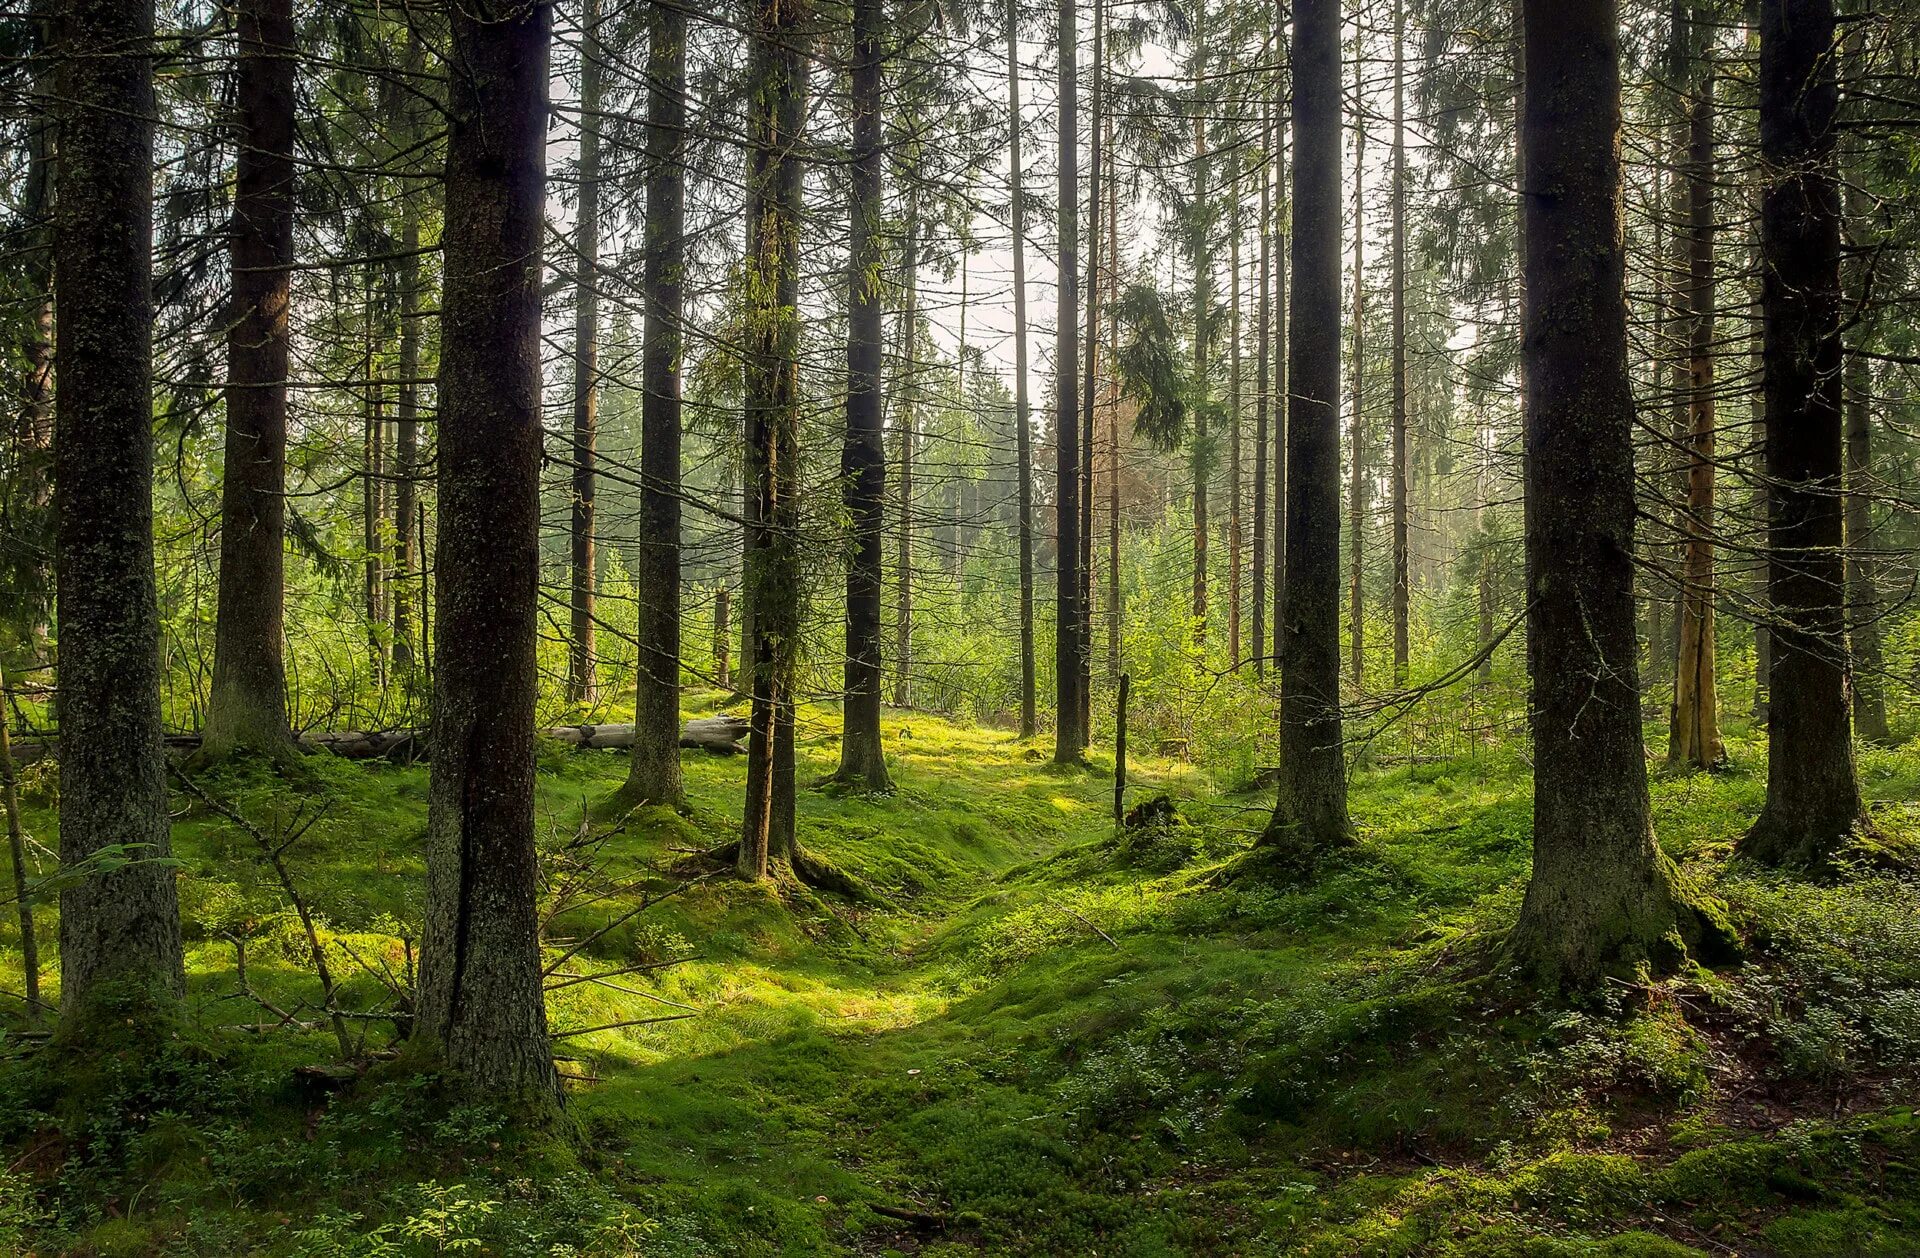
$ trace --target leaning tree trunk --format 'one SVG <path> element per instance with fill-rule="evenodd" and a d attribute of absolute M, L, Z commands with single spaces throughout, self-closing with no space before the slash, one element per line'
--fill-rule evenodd
<path fill-rule="evenodd" d="M 846 429 L 842 455 L 842 494 L 853 532 L 847 568 L 843 724 L 839 781 L 859 789 L 881 793 L 891 789 L 880 731 L 883 673 L 881 633 L 886 474 L 883 438 L 882 371 L 883 308 L 881 230 L 884 218 L 881 130 L 884 0 L 853 0 L 853 165 L 849 229 Z"/>
<path fill-rule="evenodd" d="M 1762 814 L 1737 847 L 1739 854 L 1770 864 L 1825 870 L 1854 830 L 1867 824 L 1853 757 L 1848 694 L 1844 557 L 1840 217 L 1835 140 L 1837 104 L 1835 22 L 1831 0 L 1762 0 L 1759 87 L 1761 158 L 1766 185 L 1762 209 L 1764 361 L 1769 501 L 1769 598 L 1773 614 L 1768 788 Z"/>
<path fill-rule="evenodd" d="M 295 39 L 291 0 L 247 0 L 238 7 L 237 142 L 235 200 L 231 224 L 232 296 L 219 570 L 213 678 L 205 721 L 202 757 L 219 758 L 242 746 L 282 755 L 291 751 L 283 657 L 285 490 L 294 197 Z"/>
<path fill-rule="evenodd" d="M 1693 87 L 1689 107 L 1689 157 L 1685 178 L 1688 190 L 1686 318 L 1690 345 L 1688 392 L 1687 498 L 1682 517 L 1684 544 L 1681 578 L 1679 634 L 1668 756 L 1669 764 L 1714 768 L 1726 758 L 1720 732 L 1716 677 L 1715 473 L 1717 469 L 1714 364 L 1715 345 L 1713 65 L 1699 61 L 1688 68 Z"/>
<path fill-rule="evenodd" d="M 596 31 L 601 18 L 599 0 L 582 0 L 579 63 L 580 89 L 577 222 L 575 226 L 574 323 L 571 450 L 569 630 L 566 694 L 569 703 L 591 706 L 598 701 L 595 620 L 598 385 L 601 121 L 603 62 Z M 644 658 L 639 671 L 644 678 L 647 670 Z M 651 592 L 651 587 L 643 581 L 639 588 Z"/>
<path fill-rule="evenodd" d="M 791 783 L 791 705 L 801 601 L 796 532 L 799 392 L 798 251 L 802 166 L 796 151 L 804 118 L 807 81 L 807 0 L 758 0 L 751 17 L 750 81 L 758 85 L 750 112 L 747 186 L 747 270 L 751 299 L 746 340 L 745 403 L 750 491 L 756 499 L 747 577 L 754 618 L 748 782 L 737 870 L 749 881 L 767 877 L 770 855 L 791 855 L 794 796 Z"/>
<path fill-rule="evenodd" d="M 1008 0 L 1006 9 L 1010 169 L 1010 210 L 1013 280 L 1015 379 L 1014 415 L 1017 465 L 1017 519 L 1019 566 L 1020 668 L 1020 738 L 1033 738 L 1037 729 L 1036 671 L 1034 633 L 1031 418 L 1029 408 L 1027 368 L 1028 351 L 1024 251 L 1024 186 L 1021 144 L 1022 125 L 1019 90 L 1018 17 L 1016 0 Z"/>
<path fill-rule="evenodd" d="M 65 747 L 59 801 L 59 856 L 74 878 L 60 893 L 61 1003 L 68 1015 L 82 1009 L 101 982 L 123 978 L 181 995 L 185 987 L 177 891 L 171 861 L 159 690 L 159 623 L 155 586 L 152 502 L 151 279 L 153 119 L 151 0 L 73 0 L 62 9 L 62 55 L 56 81 L 60 128 L 54 249 L 58 390 L 55 427 L 55 566 L 59 621 L 58 715 Z M 91 864 L 114 848 L 126 848 L 128 863 Z"/>
<path fill-rule="evenodd" d="M 1307 868 L 1325 851 L 1351 843 L 1340 695 L 1339 414 L 1341 327 L 1341 127 L 1340 6 L 1337 0 L 1296 0 L 1294 42 L 1293 282 L 1287 369 L 1284 489 L 1276 509 L 1284 512 L 1284 593 L 1275 620 L 1281 658 L 1280 771 L 1275 809 L 1260 842 L 1289 865 Z"/>
<path fill-rule="evenodd" d="M 642 351 L 640 543 L 635 555 L 639 653 L 636 671 L 635 720 L 638 733 L 624 790 L 627 796 L 677 808 L 686 802 L 676 735 L 680 726 L 681 630 L 681 362 L 683 355 L 684 190 L 686 153 L 686 11 L 674 3 L 653 3 L 649 9 L 646 253 L 643 265 L 645 316 Z"/>
<path fill-rule="evenodd" d="M 1519 967 L 1546 985 L 1588 986 L 1610 967 L 1648 960 L 1665 966 L 1681 959 L 1672 939 L 1694 946 L 1722 941 L 1709 909 L 1654 841 L 1643 754 L 1633 583 L 1634 479 L 1619 151 L 1620 99 L 1615 0 L 1525 0 L 1525 94 L 1521 125 L 1526 177 L 1525 424 L 1527 619 L 1535 771 L 1533 873 L 1509 946 Z"/>
<path fill-rule="evenodd" d="M 548 1040 L 535 900 L 539 877 L 534 839 L 534 710 L 541 428 L 541 250 L 550 8 L 518 0 L 490 13 L 456 6 L 451 21 L 438 461 L 441 516 L 435 565 L 438 588 L 425 902 L 414 1041 L 429 1060 L 438 1058 L 486 1094 L 554 1104 L 561 1094 Z"/>
<path fill-rule="evenodd" d="M 1073 33 L 1078 29 L 1074 0 L 1061 0 L 1056 11 L 1062 36 L 1058 42 L 1058 197 L 1059 234 L 1055 364 L 1056 516 L 1056 716 L 1055 763 L 1081 764 L 1087 741 L 1081 718 L 1084 707 L 1080 693 L 1080 543 L 1078 381 L 1079 343 L 1077 61 Z"/>

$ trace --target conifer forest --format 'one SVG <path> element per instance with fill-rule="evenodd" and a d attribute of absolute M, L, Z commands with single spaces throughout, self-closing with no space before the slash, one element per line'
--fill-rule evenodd
<path fill-rule="evenodd" d="M 213 1258 L 1298 1255 L 1319 1258 L 1893 1258 L 1920 1254 L 1920 0 L 210 0 L 11 0 L 0 9 L 0 1255 Z"/>

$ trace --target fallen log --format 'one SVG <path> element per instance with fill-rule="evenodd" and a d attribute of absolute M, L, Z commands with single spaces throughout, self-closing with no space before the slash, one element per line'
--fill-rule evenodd
<path fill-rule="evenodd" d="M 420 728 L 377 731 L 311 731 L 298 739 L 302 749 L 353 759 L 383 759 L 407 764 L 427 757 L 429 730 Z M 679 746 L 721 754 L 741 753 L 740 741 L 746 737 L 750 725 L 745 718 L 726 714 L 686 721 L 680 733 Z M 579 748 L 615 749 L 632 747 L 635 736 L 634 724 L 566 725 L 543 728 L 542 736 Z M 16 763 L 23 766 L 49 756 L 57 756 L 58 739 L 25 739 L 13 746 Z M 164 740 L 169 751 L 190 752 L 200 747 L 199 735 L 170 735 Z"/>

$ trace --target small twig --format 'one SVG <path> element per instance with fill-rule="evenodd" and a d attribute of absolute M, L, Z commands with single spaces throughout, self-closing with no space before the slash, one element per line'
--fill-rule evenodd
<path fill-rule="evenodd" d="M 697 954 L 656 962 L 639 963 L 593 974 L 579 974 L 549 969 L 545 977 L 557 978 L 563 981 L 547 983 L 545 990 L 552 991 L 583 982 L 589 982 L 617 977 L 628 974 L 659 970 L 703 958 Z"/>
<path fill-rule="evenodd" d="M 1110 935 L 1077 911 L 1064 905 L 1061 907 L 1115 949 L 1119 949 L 1120 945 Z"/>
<path fill-rule="evenodd" d="M 592 1027 L 550 1033 L 549 1038 L 554 1041 L 598 1032 L 689 1019 L 696 1014 L 677 1014 L 650 1018 L 625 1020 Z"/>
<path fill-rule="evenodd" d="M 709 874 L 679 884 L 660 896 L 647 898 L 628 912 L 619 915 L 570 947 L 558 958 L 543 970 L 543 978 L 552 976 L 560 967 L 581 951 L 640 913 L 717 875 Z"/>

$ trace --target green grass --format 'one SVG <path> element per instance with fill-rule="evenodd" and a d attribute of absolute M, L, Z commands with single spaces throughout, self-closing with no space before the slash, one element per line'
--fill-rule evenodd
<path fill-rule="evenodd" d="M 1744 967 L 1616 988 L 1584 1009 L 1539 1006 L 1504 982 L 1492 958 L 1528 869 L 1527 768 L 1516 750 L 1362 772 L 1354 787 L 1360 848 L 1307 886 L 1280 888 L 1217 876 L 1253 839 L 1269 805 L 1171 761 L 1133 764 L 1133 797 L 1168 791 L 1188 823 L 1144 838 L 1112 834 L 1110 763 L 1065 773 L 1005 733 L 892 713 L 886 731 L 897 794 L 878 799 L 802 790 L 801 841 L 870 888 L 872 904 L 711 877 L 598 940 L 593 965 L 691 957 L 660 972 L 556 992 L 549 1012 L 557 1030 L 674 1012 L 637 991 L 697 1009 L 694 1018 L 567 1039 L 572 1099 L 560 1130 L 534 1130 L 385 1065 L 333 1097 L 299 1081 L 293 1067 L 330 1060 L 330 1032 L 233 1030 L 264 1015 L 236 991 L 234 938 L 244 939 L 253 990 L 283 1010 L 318 999 L 301 935 L 252 840 L 221 819 L 191 813 L 176 824 L 192 988 L 186 1019 L 155 1043 L 122 1043 L 110 1032 L 52 1054 L 0 1040 L 0 1249 L 9 1252 L 363 1254 L 448 1252 L 467 1240 L 500 1254 L 1044 1253 L 1453 1254 L 1905 1253 L 1920 1248 L 1920 1125 L 1909 1108 L 1920 1063 L 1920 934 L 1912 885 L 1873 875 L 1818 889 L 1726 868 L 1726 854 L 1763 793 L 1759 746 L 1737 729 L 1728 773 L 1655 778 L 1662 841 L 1726 896 L 1749 944 Z M 381 999 L 381 966 L 402 977 L 419 912 L 425 769 L 318 760 L 297 788 L 258 766 L 228 767 L 206 783 L 270 832 L 323 800 L 327 810 L 290 859 L 318 910 L 351 1007 Z M 556 920 L 551 935 L 574 938 L 701 867 L 689 854 L 733 837 L 742 763 L 689 755 L 687 816 L 643 810 L 609 843 L 602 877 L 631 889 Z M 626 768 L 619 754 L 543 750 L 539 808 L 549 848 L 601 817 Z M 1902 836 L 1920 791 L 1920 753 L 1865 752 L 1861 768 L 1884 831 Z M 800 780 L 816 781 L 834 765 L 833 713 L 803 713 Z M 52 842 L 52 782 L 29 783 L 29 827 Z M 0 987 L 19 989 L 17 940 L 0 934 Z M 355 1029 L 380 1049 L 394 1032 L 376 1022 Z"/>

